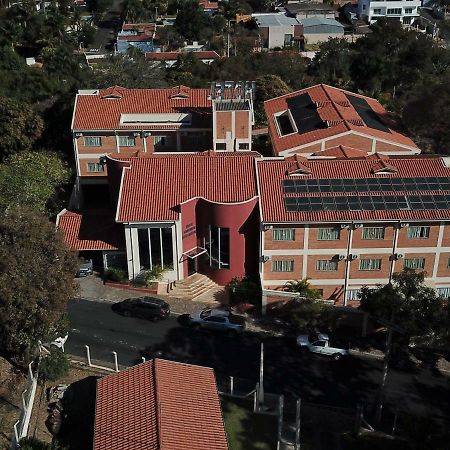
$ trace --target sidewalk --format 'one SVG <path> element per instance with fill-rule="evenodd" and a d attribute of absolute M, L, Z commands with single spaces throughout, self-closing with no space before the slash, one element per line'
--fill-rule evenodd
<path fill-rule="evenodd" d="M 112 303 L 119 302 L 129 298 L 135 298 L 142 297 L 146 295 L 163 299 L 170 305 L 172 313 L 176 315 L 187 314 L 210 307 L 216 307 L 220 305 L 211 298 L 211 302 L 198 302 L 160 294 L 146 294 L 142 292 L 112 287 L 105 285 L 100 277 L 95 274 L 90 276 L 76 279 L 76 281 L 79 286 L 78 298 L 95 301 L 109 302 Z"/>

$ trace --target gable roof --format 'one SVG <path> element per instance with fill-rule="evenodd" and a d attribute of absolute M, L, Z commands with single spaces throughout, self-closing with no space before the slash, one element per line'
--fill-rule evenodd
<path fill-rule="evenodd" d="M 177 207 L 182 203 L 193 198 L 201 197 L 212 202 L 235 203 L 248 201 L 257 195 L 254 162 L 257 153 L 242 155 L 238 153 L 221 155 L 220 153 L 206 152 L 202 154 L 172 155 L 157 155 L 146 158 L 131 158 L 129 167 L 123 169 L 123 174 L 116 219 L 119 222 L 139 222 L 165 220 L 176 220 L 178 216 Z"/>
<path fill-rule="evenodd" d="M 58 214 L 56 225 L 59 230 L 63 233 L 65 241 L 70 248 L 77 251 L 88 250 L 115 250 L 125 247 L 123 230 L 120 225 L 114 222 L 114 216 L 112 211 L 95 210 L 80 213 L 63 210 Z"/>
<path fill-rule="evenodd" d="M 369 152 L 342 145 L 338 145 L 340 146 L 333 147 L 313 153 L 311 156 L 321 157 L 338 158 L 366 157 Z"/>
<path fill-rule="evenodd" d="M 380 139 L 407 147 L 413 150 L 418 150 L 417 146 L 411 139 L 396 131 L 393 127 L 394 125 L 388 114 L 381 104 L 375 99 L 326 85 L 321 84 L 263 102 L 268 121 L 271 138 L 275 153 L 306 145 L 344 133 L 356 133 L 368 136 L 370 138 Z M 315 115 L 315 123 L 307 130 L 302 132 L 297 131 L 284 135 L 280 135 L 274 115 L 290 110 L 292 115 L 292 104 L 300 100 L 305 100 L 309 102 L 310 113 Z M 370 115 L 381 124 L 385 131 L 371 127 L 364 120 L 370 121 L 368 117 L 362 117 L 349 99 L 361 99 L 370 109 Z"/>
<path fill-rule="evenodd" d="M 75 103 L 72 130 L 116 130 L 145 129 L 150 128 L 144 124 L 123 125 L 120 121 L 122 114 L 151 114 L 190 113 L 194 115 L 193 122 L 197 118 L 199 122 L 209 119 L 212 113 L 211 101 L 209 97 L 210 93 L 209 89 L 195 89 L 184 86 L 178 86 L 166 89 L 128 89 L 118 86 L 96 91 L 92 94 L 78 94 Z M 180 92 L 183 95 L 175 95 Z"/>
<path fill-rule="evenodd" d="M 212 450 L 227 450 L 228 448 L 216 383 L 213 369 L 158 359 L 154 359 L 100 379 L 97 383 L 94 440 L 93 450 Z"/>
<path fill-rule="evenodd" d="M 411 196 L 425 197 L 436 194 L 444 195 L 450 200 L 450 168 L 441 156 L 408 156 L 388 157 L 375 154 L 365 158 L 313 159 L 301 159 L 302 173 L 291 171 L 296 159 L 292 157 L 283 159 L 261 159 L 256 162 L 260 194 L 260 205 L 262 221 L 267 223 L 306 222 L 342 222 L 356 220 L 384 221 L 389 220 L 427 220 L 450 219 L 450 208 L 440 209 L 401 209 L 397 208 L 390 210 L 383 209 L 367 210 L 357 209 L 351 210 L 347 209 L 341 210 L 328 207 L 324 209 L 310 210 L 288 211 L 285 204 L 285 199 L 321 198 L 356 196 L 363 198 L 374 198 L 378 196 Z M 369 180 L 373 179 L 384 180 L 392 180 L 400 178 L 420 179 L 424 177 L 449 178 L 446 190 L 402 190 L 386 192 L 375 190 L 368 192 L 367 189 L 333 192 L 329 188 L 321 193 L 317 188 L 308 193 L 306 189 L 285 191 L 283 182 L 291 180 L 295 183 L 299 180 Z"/>

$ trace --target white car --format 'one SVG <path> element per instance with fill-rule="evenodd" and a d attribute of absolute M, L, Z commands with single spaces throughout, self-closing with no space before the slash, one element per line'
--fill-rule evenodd
<path fill-rule="evenodd" d="M 233 314 L 227 310 L 219 309 L 206 309 L 201 311 L 192 313 L 189 316 L 190 327 L 198 330 L 203 329 L 207 329 L 215 331 L 224 331 L 229 333 L 227 334 L 237 334 L 243 332 L 245 328 L 245 320 L 242 316 Z"/>
<path fill-rule="evenodd" d="M 296 340 L 299 347 L 308 349 L 311 353 L 322 354 L 327 356 L 331 356 L 334 360 L 338 360 L 345 356 L 349 354 L 348 350 L 343 349 L 330 346 L 329 340 L 329 336 L 326 334 L 320 334 L 305 335 L 299 335 Z"/>

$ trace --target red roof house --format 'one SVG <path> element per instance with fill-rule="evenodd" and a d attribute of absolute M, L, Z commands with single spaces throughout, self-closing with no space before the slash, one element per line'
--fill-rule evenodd
<path fill-rule="evenodd" d="M 213 369 L 170 361 L 154 359 L 101 379 L 97 383 L 93 450 L 227 450 L 228 446 L 217 388 Z"/>
<path fill-rule="evenodd" d="M 421 152 L 411 139 L 397 131 L 397 127 L 383 106 L 375 99 L 326 85 L 321 84 L 266 101 L 264 105 L 268 121 L 270 134 L 275 155 L 288 156 L 295 153 L 308 155 L 341 145 L 373 153 L 376 152 L 390 154 L 416 154 Z"/>

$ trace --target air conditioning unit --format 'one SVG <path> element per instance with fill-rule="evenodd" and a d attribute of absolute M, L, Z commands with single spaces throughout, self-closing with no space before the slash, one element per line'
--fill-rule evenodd
<path fill-rule="evenodd" d="M 151 132 L 144 132 L 143 134 L 144 138 L 146 138 L 150 136 L 151 136 Z"/>
<path fill-rule="evenodd" d="M 337 259 L 341 261 L 346 259 L 346 255 L 342 254 L 338 255 L 337 254 Z"/>
<path fill-rule="evenodd" d="M 274 229 L 273 228 L 273 226 L 271 225 L 263 225 L 263 230 L 265 231 Z"/>
<path fill-rule="evenodd" d="M 263 255 L 262 260 L 264 263 L 272 260 L 272 256 L 270 255 Z"/>
<path fill-rule="evenodd" d="M 409 227 L 410 224 L 408 223 L 400 223 L 400 228 Z"/>
<path fill-rule="evenodd" d="M 404 254 L 398 253 L 395 254 L 396 260 L 404 258 Z"/>
<path fill-rule="evenodd" d="M 134 132 L 133 135 L 135 137 L 140 137 L 141 133 L 140 135 L 140 132 Z"/>
<path fill-rule="evenodd" d="M 83 136 L 83 133 L 79 132 L 75 133 L 75 138 L 77 138 L 77 139 Z"/>
<path fill-rule="evenodd" d="M 350 254 L 349 256 L 349 260 L 352 261 L 358 259 L 359 256 L 355 254 Z"/>
<path fill-rule="evenodd" d="M 357 229 L 363 227 L 363 224 L 361 223 L 356 223 L 358 224 L 354 224 L 354 228 Z"/>
<path fill-rule="evenodd" d="M 344 229 L 349 228 L 350 224 L 341 224 L 340 227 L 342 229 Z"/>

